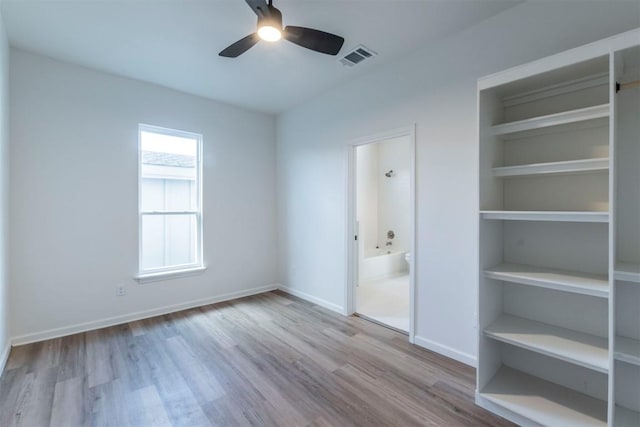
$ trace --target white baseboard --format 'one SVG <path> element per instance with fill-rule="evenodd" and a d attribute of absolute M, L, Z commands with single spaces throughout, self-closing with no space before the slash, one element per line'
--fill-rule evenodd
<path fill-rule="evenodd" d="M 1 377 L 4 371 L 4 369 L 8 360 L 11 348 L 11 343 L 9 342 L 8 341 L 6 346 L 0 354 L 0 377 Z"/>
<path fill-rule="evenodd" d="M 284 292 L 300 298 L 312 303 L 328 309 L 338 313 L 344 316 L 344 307 L 314 296 L 304 292 L 284 286 L 285 285 L 279 285 L 277 288 Z"/>
<path fill-rule="evenodd" d="M 188 309 L 244 297 L 272 291 L 278 289 L 278 285 L 266 285 L 268 286 L 259 287 L 202 299 L 194 300 L 188 302 L 142 311 L 79 324 L 13 337 L 10 343 L 15 346 L 66 336 L 139 320 L 180 311 Z"/>
<path fill-rule="evenodd" d="M 414 344 L 435 352 L 470 366 L 476 367 L 477 363 L 476 357 L 470 354 L 462 352 L 445 345 L 433 341 L 419 336 L 415 336 Z"/>

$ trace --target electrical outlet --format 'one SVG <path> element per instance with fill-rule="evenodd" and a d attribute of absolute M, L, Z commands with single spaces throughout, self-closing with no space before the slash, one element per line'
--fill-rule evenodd
<path fill-rule="evenodd" d="M 125 296 L 126 294 L 126 289 L 124 285 L 120 284 L 121 285 L 116 285 L 116 296 Z"/>

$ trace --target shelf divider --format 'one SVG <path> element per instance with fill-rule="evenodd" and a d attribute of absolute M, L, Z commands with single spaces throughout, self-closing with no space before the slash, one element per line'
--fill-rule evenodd
<path fill-rule="evenodd" d="M 609 287 L 607 275 L 597 275 L 547 268 L 538 267 L 520 264 L 505 263 L 483 271 L 486 278 L 521 284 L 598 297 L 607 298 L 609 294 Z"/>
<path fill-rule="evenodd" d="M 573 110 L 512 122 L 495 125 L 491 128 L 494 135 L 507 135 L 525 131 L 575 123 L 607 117 L 609 116 L 610 112 L 609 104 L 603 104 L 589 107 Z"/>
<path fill-rule="evenodd" d="M 608 352 L 608 340 L 604 338 L 538 322 L 514 316 L 503 314 L 484 330 L 485 336 L 503 342 L 603 373 L 608 373 L 609 369 Z"/>

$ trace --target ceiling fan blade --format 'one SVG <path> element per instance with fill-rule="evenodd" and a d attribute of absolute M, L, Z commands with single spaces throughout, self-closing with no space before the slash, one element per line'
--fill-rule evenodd
<path fill-rule="evenodd" d="M 245 0 L 251 9 L 255 12 L 258 17 L 270 17 L 270 12 L 266 0 Z"/>
<path fill-rule="evenodd" d="M 329 55 L 336 55 L 340 50 L 344 42 L 344 38 L 333 34 L 309 28 L 292 26 L 287 26 L 284 30 L 283 37 L 289 41 L 305 48 Z"/>
<path fill-rule="evenodd" d="M 250 35 L 245 37 L 229 46 L 225 49 L 219 53 L 219 56 L 233 58 L 237 57 L 245 52 L 255 45 L 260 39 L 257 33 L 254 33 Z"/>

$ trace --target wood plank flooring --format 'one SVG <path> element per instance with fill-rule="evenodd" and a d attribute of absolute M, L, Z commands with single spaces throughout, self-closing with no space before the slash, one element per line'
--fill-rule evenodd
<path fill-rule="evenodd" d="M 405 336 L 357 317 L 344 317 L 277 291 L 260 295 L 14 348 L 0 380 L 0 426 L 219 426 L 506 426 L 512 424 L 473 405 L 474 369 L 410 344 Z"/>

